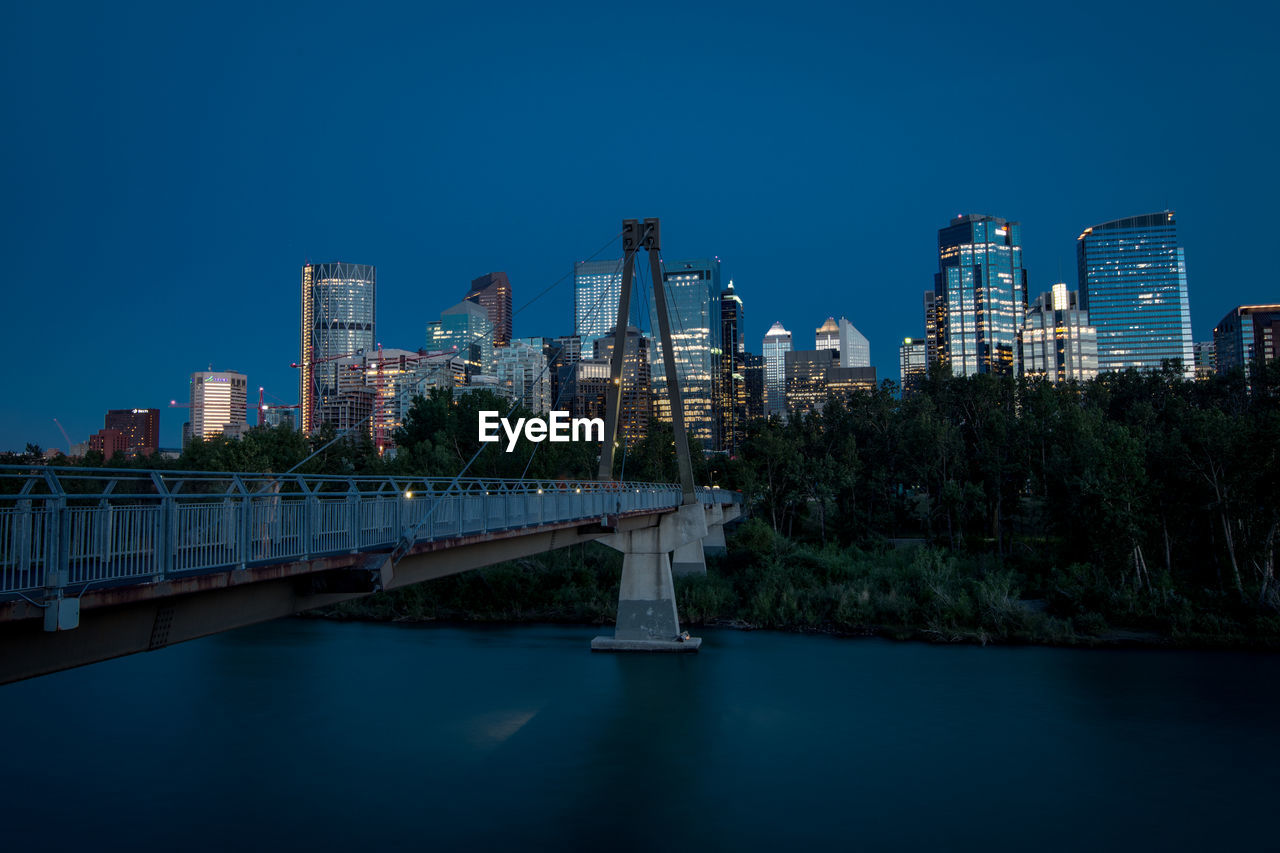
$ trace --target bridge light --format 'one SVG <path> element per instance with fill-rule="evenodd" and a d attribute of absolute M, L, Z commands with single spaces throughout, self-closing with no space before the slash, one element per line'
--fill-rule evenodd
<path fill-rule="evenodd" d="M 580 487 L 576 489 L 575 492 L 580 494 L 582 490 Z"/>
<path fill-rule="evenodd" d="M 543 491 L 540 487 L 537 491 L 537 494 L 541 495 L 542 493 L 543 495 Z"/>
<path fill-rule="evenodd" d="M 412 490 L 406 490 L 403 496 L 407 499 L 412 499 L 413 495 L 413 494 Z"/>

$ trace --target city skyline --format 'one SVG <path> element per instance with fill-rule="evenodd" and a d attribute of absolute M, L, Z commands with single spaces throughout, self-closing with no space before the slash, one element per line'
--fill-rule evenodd
<path fill-rule="evenodd" d="M 178 9 L 161 20 L 93 11 L 64 20 L 38 5 L 15 10 L 4 105 L 30 131 L 11 140 L 5 239 L 15 350 L 42 353 L 37 368 L 5 367 L 0 447 L 63 445 L 54 417 L 78 440 L 96 431 L 108 409 L 159 406 L 182 396 L 189 373 L 209 363 L 235 365 L 271 397 L 295 402 L 298 270 L 307 260 L 376 263 L 379 275 L 378 336 L 386 347 L 416 347 L 422 324 L 456 301 L 475 277 L 497 269 L 509 274 L 516 308 L 603 246 L 627 216 L 661 216 L 667 258 L 718 255 L 750 306 L 742 337 L 753 346 L 776 319 L 803 337 L 827 316 L 845 314 L 869 339 L 879 376 L 896 377 L 897 341 L 921 335 L 919 297 L 936 271 L 936 228 L 958 213 L 986 213 L 1021 222 L 1031 295 L 1064 281 L 1074 291 L 1075 237 L 1091 224 L 1175 208 L 1187 260 L 1193 339 L 1202 342 L 1234 305 L 1273 303 L 1277 295 L 1241 245 L 1266 244 L 1267 201 L 1280 187 L 1269 147 L 1280 118 L 1256 107 L 1254 81 L 1267 78 L 1275 9 L 1236 12 L 1164 3 L 1113 10 L 1104 25 L 1044 8 L 973 17 L 958 10 L 840 9 L 816 16 L 746 7 L 731 18 L 695 8 L 671 14 L 658 35 L 628 21 L 622 10 L 580 6 L 560 18 L 557 37 L 582 48 L 563 56 L 528 38 L 535 11 L 421 10 L 351 22 L 332 5 L 245 22 L 235 13 Z M 940 81 L 969 66 L 969 45 L 1001 44 L 1000 90 L 1020 118 L 1004 128 L 999 161 L 956 170 L 954 140 L 939 137 L 930 103 Z M 704 116 L 699 132 L 641 146 L 630 123 L 616 120 L 625 77 L 639 67 L 663 112 Z M 161 353 L 160 365 L 65 389 L 89 350 L 129 359 L 130 345 Z M 567 334 L 572 303 L 565 287 L 514 318 L 514 336 Z M 338 66 L 298 62 L 286 46 L 318 41 L 336 31 L 350 33 L 350 60 Z M 372 130 L 300 137 L 298 126 L 358 108 Z M 522 143 L 474 132 L 493 120 L 522 127 Z M 164 412 L 161 444 L 176 447 L 181 417 Z M 560 115 L 592 133 L 566 136 Z M 681 63 L 650 62 L 655 53 L 687 56 Z M 1158 65 L 1161 84 L 1143 83 Z"/>

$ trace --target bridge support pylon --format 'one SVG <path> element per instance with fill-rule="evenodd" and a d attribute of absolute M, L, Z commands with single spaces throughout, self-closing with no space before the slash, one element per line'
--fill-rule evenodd
<path fill-rule="evenodd" d="M 683 636 L 679 625 L 669 553 L 690 542 L 699 542 L 706 534 L 706 520 L 703 506 L 694 504 L 681 506 L 673 513 L 663 516 L 656 526 L 611 535 L 600 541 L 624 554 L 616 627 L 614 637 L 599 636 L 592 640 L 592 651 L 696 652 L 702 643 L 700 638 Z"/>
<path fill-rule="evenodd" d="M 721 555 L 726 554 L 727 546 L 724 530 L 724 524 L 727 520 L 723 506 L 719 504 L 713 504 L 708 507 L 707 514 L 708 535 L 702 542 L 704 554 Z"/>

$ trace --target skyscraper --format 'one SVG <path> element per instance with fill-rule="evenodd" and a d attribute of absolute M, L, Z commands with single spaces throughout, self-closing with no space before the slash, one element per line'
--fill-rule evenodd
<path fill-rule="evenodd" d="M 505 346 L 510 342 L 512 334 L 512 293 L 510 283 L 506 272 L 493 272 L 472 280 L 470 289 L 464 299 L 484 307 L 490 322 L 494 328 L 493 341 L 495 346 Z"/>
<path fill-rule="evenodd" d="M 664 261 L 662 275 L 666 294 L 677 373 L 681 382 L 686 426 L 690 439 L 699 441 L 704 450 L 721 450 L 720 414 L 722 403 L 718 393 L 721 385 L 722 332 L 720 266 L 719 258 Z M 653 376 L 655 415 L 660 420 L 671 421 L 670 401 L 666 388 L 666 375 L 661 342 L 656 340 L 653 349 Z M 651 305 L 651 329 L 658 329 L 656 309 Z"/>
<path fill-rule="evenodd" d="M 310 432 L 319 426 L 317 410 L 322 403 L 337 393 L 338 368 L 335 362 L 338 358 L 374 348 L 375 342 L 376 290 L 376 270 L 374 266 L 336 262 L 321 264 L 304 264 L 301 275 L 300 393 L 299 397 L 303 432 Z M 196 433 L 195 420 L 191 430 Z"/>
<path fill-rule="evenodd" d="M 1174 211 L 1166 211 L 1105 222 L 1085 229 L 1077 239 L 1078 278 L 1081 308 L 1088 312 L 1090 321 L 1097 330 L 1099 371 L 1116 371 L 1132 367 L 1141 370 L 1159 370 L 1165 360 L 1179 359 L 1188 378 L 1194 376 L 1194 358 L 1184 251 L 1178 244 Z"/>
<path fill-rule="evenodd" d="M 735 290 L 731 279 L 721 295 L 722 358 L 720 399 L 724 402 L 721 408 L 721 436 L 723 449 L 731 455 L 736 455 L 738 446 L 745 436 L 745 427 L 748 416 L 748 391 L 746 379 L 746 351 L 743 337 L 745 317 L 742 301 Z"/>
<path fill-rule="evenodd" d="M 846 368 L 865 368 L 871 366 L 869 342 L 847 318 L 841 317 L 838 324 L 839 336 L 840 366 Z"/>
<path fill-rule="evenodd" d="M 764 380 L 764 413 L 766 417 L 777 415 L 785 418 L 787 409 L 786 396 L 786 372 L 785 353 L 792 351 L 792 334 L 776 321 L 763 338 Z"/>
<path fill-rule="evenodd" d="M 1026 308 L 1026 274 L 1023 268 L 1019 223 L 992 216 L 968 214 L 958 216 L 938 232 L 939 272 L 935 275 L 934 304 L 938 357 L 955 375 L 964 376 L 985 373 L 1016 375 L 1018 371 L 1017 354 L 1018 333 L 1022 327 Z M 930 306 L 926 299 L 926 324 Z"/>
<path fill-rule="evenodd" d="M 928 367 L 927 347 L 924 338 L 918 338 L 906 337 L 900 345 L 899 350 L 900 385 L 904 393 L 908 393 L 916 389 L 921 379 L 927 375 Z"/>
<path fill-rule="evenodd" d="M 1022 373 L 1029 376 L 1041 376 L 1055 383 L 1067 381 L 1086 381 L 1095 378 L 1098 372 L 1097 333 L 1085 311 L 1080 308 L 1077 292 L 1067 290 L 1066 283 L 1057 283 L 1049 293 L 1042 294 L 1028 309 L 1022 336 Z"/>
<path fill-rule="evenodd" d="M 1273 360 L 1280 346 L 1280 304 L 1264 305 L 1244 305 L 1235 307 L 1223 317 L 1214 329 L 1213 354 L 1216 371 L 1221 375 L 1242 368 L 1248 378 L 1260 364 Z"/>
<path fill-rule="evenodd" d="M 645 335 L 636 327 L 627 327 L 623 356 L 618 429 L 618 439 L 628 447 L 633 446 L 648 434 L 653 408 L 652 379 L 653 359 L 651 353 L 653 339 Z M 613 329 L 596 341 L 594 347 L 594 360 L 611 364 L 615 338 Z"/>
<path fill-rule="evenodd" d="M 448 351 L 456 348 L 457 352 L 466 362 L 468 377 L 478 374 L 491 374 L 494 368 L 494 330 L 486 310 L 476 303 L 465 300 L 441 312 L 441 320 L 428 322 L 426 333 L 426 348 L 433 351 Z"/>
<path fill-rule="evenodd" d="M 589 352 L 595 340 L 615 327 L 622 283 L 622 258 L 612 260 L 582 261 L 576 262 L 574 268 L 574 334 L 580 337 L 583 349 Z"/>
<path fill-rule="evenodd" d="M 244 428 L 247 421 L 246 403 L 247 399 L 247 377 L 235 371 L 213 371 L 193 372 L 190 381 L 189 403 L 190 409 L 190 436 L 205 439 L 226 432 L 233 433 Z"/>
<path fill-rule="evenodd" d="M 815 351 L 831 350 L 840 353 L 840 328 L 833 317 L 828 317 L 824 323 L 815 330 Z"/>

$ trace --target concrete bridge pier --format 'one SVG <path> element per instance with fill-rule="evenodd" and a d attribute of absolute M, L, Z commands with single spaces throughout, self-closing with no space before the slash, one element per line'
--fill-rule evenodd
<path fill-rule="evenodd" d="M 600 541 L 624 554 L 616 627 L 614 637 L 599 636 L 593 639 L 591 649 L 596 651 L 695 652 L 700 646 L 701 638 L 682 638 L 678 618 L 669 553 L 690 542 L 699 544 L 707 532 L 705 512 L 700 503 L 680 506 L 677 511 L 663 516 L 655 526 L 611 535 Z"/>
<path fill-rule="evenodd" d="M 702 543 L 705 554 L 721 555 L 725 554 L 727 550 L 724 528 L 724 524 L 726 520 L 723 506 L 719 504 L 714 504 L 707 507 L 707 519 L 708 533 Z"/>

